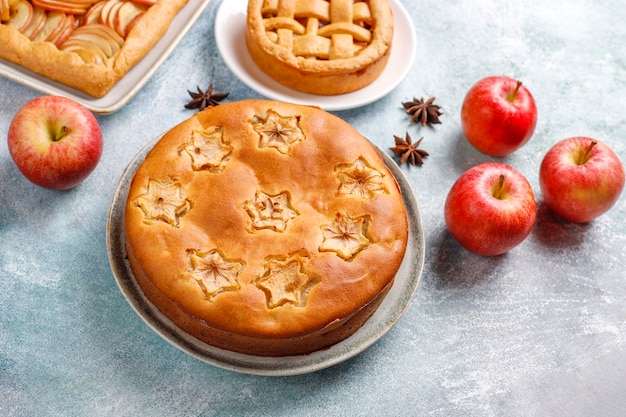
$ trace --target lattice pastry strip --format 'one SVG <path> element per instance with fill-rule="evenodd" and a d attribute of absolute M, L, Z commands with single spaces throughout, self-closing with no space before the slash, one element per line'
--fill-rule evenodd
<path fill-rule="evenodd" d="M 320 95 L 335 95 L 357 90 L 373 82 L 386 66 L 390 54 L 394 23 L 392 10 L 387 0 L 248 0 L 246 27 L 246 45 L 254 62 L 261 70 L 280 83 L 298 91 Z"/>
<path fill-rule="evenodd" d="M 330 60 L 355 57 L 372 39 L 372 34 L 369 27 L 372 19 L 370 10 L 367 2 L 359 2 L 355 3 L 351 0 L 332 0 L 328 1 L 320 0 L 307 1 L 301 0 L 265 0 L 262 10 L 265 29 L 268 37 L 274 42 L 292 51 L 295 56 L 308 58 Z"/>

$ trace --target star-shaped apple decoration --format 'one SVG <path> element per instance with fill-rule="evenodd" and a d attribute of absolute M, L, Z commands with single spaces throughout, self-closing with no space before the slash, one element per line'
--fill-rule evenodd
<path fill-rule="evenodd" d="M 207 252 L 193 251 L 189 254 L 191 269 L 191 277 L 196 280 L 209 300 L 213 296 L 225 291 L 230 291 L 239 289 L 239 285 L 237 277 L 245 265 L 241 262 L 226 259 L 219 251 L 215 249 Z"/>
<path fill-rule="evenodd" d="M 250 231 L 256 231 L 264 229 L 269 229 L 278 232 L 285 232 L 289 221 L 298 216 L 298 213 L 292 209 L 289 199 L 288 194 L 284 192 L 274 196 L 269 195 L 261 191 L 257 191 L 254 198 L 244 203 L 244 208 L 250 217 L 251 221 L 250 226 Z"/>
<path fill-rule="evenodd" d="M 181 186 L 178 182 L 171 180 L 155 180 L 151 179 L 148 184 L 147 190 L 145 194 L 140 196 L 135 199 L 135 205 L 141 208 L 143 211 L 147 222 L 159 221 L 164 222 L 177 228 L 180 217 L 187 213 L 190 208 L 190 204 L 188 200 L 184 198 Z"/>
<path fill-rule="evenodd" d="M 303 271 L 303 266 L 299 259 L 285 260 L 287 261 L 274 260 L 270 260 L 266 266 L 265 273 L 256 282 L 257 287 L 264 291 L 267 297 L 268 308 L 275 308 L 288 303 L 298 306 L 302 303 L 303 293 L 312 281 L 311 277 Z"/>
<path fill-rule="evenodd" d="M 203 130 L 194 130 L 188 142 L 182 146 L 192 160 L 192 168 L 197 171 L 202 170 L 218 171 L 221 167 L 224 160 L 232 151 L 232 147 L 224 143 L 223 138 L 224 129 L 221 126 Z"/>
<path fill-rule="evenodd" d="M 358 158 L 354 163 L 341 165 L 336 168 L 336 174 L 340 183 L 337 194 L 340 195 L 350 195 L 368 199 L 380 194 L 384 194 L 386 191 L 383 182 L 383 175 L 378 170 L 371 168 L 362 158 Z"/>
<path fill-rule="evenodd" d="M 354 219 L 342 214 L 338 213 L 333 224 L 321 226 L 324 239 L 319 249 L 321 251 L 332 251 L 345 260 L 350 259 L 369 245 L 369 240 L 365 235 L 365 227 L 366 225 L 364 217 L 359 217 Z"/>
<path fill-rule="evenodd" d="M 264 120 L 261 119 L 254 122 L 254 130 L 260 135 L 259 148 L 265 148 L 272 147 L 285 154 L 288 153 L 292 145 L 305 139 L 305 136 L 298 124 L 299 120 L 299 116 L 282 116 L 270 108 L 267 112 L 267 118 Z"/>

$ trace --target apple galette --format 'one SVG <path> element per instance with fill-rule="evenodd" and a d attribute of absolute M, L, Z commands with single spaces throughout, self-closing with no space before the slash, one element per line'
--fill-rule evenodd
<path fill-rule="evenodd" d="M 320 0 L 304 1 L 282 0 L 249 0 L 247 10 L 246 44 L 251 57 L 258 67 L 275 80 L 293 89 L 312 94 L 331 95 L 355 91 L 371 83 L 380 75 L 388 61 L 392 42 L 394 24 L 392 10 L 387 0 Z"/>
<path fill-rule="evenodd" d="M 164 34 L 175 16 L 188 0 L 0 0 L 0 57 L 54 80 L 96 97 L 102 97 L 135 65 L 147 54 Z"/>
<path fill-rule="evenodd" d="M 136 280 L 148 300 L 182 330 L 214 347 L 259 356 L 282 356 L 306 354 L 334 345 L 357 331 L 375 311 L 391 287 L 404 256 L 408 237 L 407 213 L 398 184 L 375 148 L 348 123 L 318 108 L 261 100 L 250 100 L 220 105 L 204 110 L 166 133 L 148 154 L 135 173 L 130 186 L 125 209 L 125 231 L 128 260 Z"/>

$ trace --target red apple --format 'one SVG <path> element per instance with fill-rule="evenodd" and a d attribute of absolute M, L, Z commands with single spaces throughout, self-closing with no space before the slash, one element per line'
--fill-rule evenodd
<path fill-rule="evenodd" d="M 58 96 L 44 96 L 33 99 L 23 106 L 15 115 L 9 127 L 8 136 L 8 145 L 10 153 L 18 168 L 27 179 L 42 187 L 60 190 L 74 187 L 84 180 L 95 168 L 100 159 L 103 147 L 103 136 L 99 125 L 93 114 L 81 104 L 70 99 Z"/>
<path fill-rule="evenodd" d="M 534 131 L 537 120 L 537 109 L 533 96 L 521 82 L 505 76 L 492 76 L 484 78 L 473 85 L 465 96 L 461 111 L 462 129 L 467 139 L 477 150 L 488 155 L 498 157 L 509 155 L 529 141 Z"/>
<path fill-rule="evenodd" d="M 476 166 L 464 172 L 451 187 L 445 203 L 444 212 L 446 225 L 452 236 L 464 247 L 474 253 L 485 256 L 494 256 L 507 252 L 522 242 L 532 230 L 536 217 L 536 205 L 532 189 L 526 178 L 519 172 L 510 166 L 495 162 L 488 162 Z"/>
<path fill-rule="evenodd" d="M 559 141 L 546 153 L 540 167 L 539 179 L 545 205 L 558 215 L 567 220 L 578 223 L 589 222 L 609 210 L 617 201 L 624 187 L 625 179 L 624 167 L 619 157 L 610 147 L 598 140 L 587 137 L 573 137 Z"/>

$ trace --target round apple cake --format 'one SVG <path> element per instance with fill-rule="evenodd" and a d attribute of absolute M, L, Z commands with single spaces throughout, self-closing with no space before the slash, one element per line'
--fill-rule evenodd
<path fill-rule="evenodd" d="M 278 82 L 290 88 L 311 94 L 328 95 L 348 93 L 369 85 L 380 75 L 388 61 L 392 43 L 394 23 L 392 10 L 387 0 L 321 0 L 303 1 L 281 0 L 249 0 L 247 9 L 246 38 L 247 48 L 253 61 L 265 73 Z"/>
<path fill-rule="evenodd" d="M 398 184 L 375 147 L 347 122 L 318 108 L 265 100 L 246 100 L 208 108 L 168 131 L 141 162 L 130 184 L 125 210 L 126 250 L 131 270 L 145 297 L 180 329 L 211 346 L 256 356 L 284 356 L 308 354 L 335 344 L 355 333 L 376 310 L 391 287 L 404 256 L 408 237 L 407 213 Z"/>

